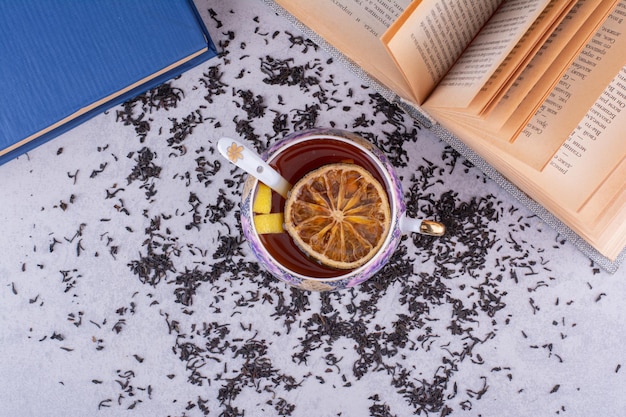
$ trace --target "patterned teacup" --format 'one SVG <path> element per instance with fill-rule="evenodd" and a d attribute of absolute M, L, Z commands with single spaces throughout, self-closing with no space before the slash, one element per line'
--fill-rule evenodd
<path fill-rule="evenodd" d="M 324 291 L 349 288 L 359 284 L 373 276 L 389 261 L 399 242 L 402 235 L 412 232 L 440 236 L 446 231 L 443 225 L 434 221 L 413 219 L 406 216 L 401 185 L 393 167 L 383 153 L 376 147 L 356 134 L 343 130 L 324 128 L 316 128 L 291 134 L 271 147 L 261 158 L 274 168 L 291 184 L 313 169 L 329 163 L 347 161 L 361 165 L 377 178 L 386 191 L 390 207 L 391 224 L 382 246 L 372 258 L 361 266 L 351 270 L 340 270 L 324 266 L 311 259 L 298 248 L 287 233 L 265 234 L 258 233 L 254 224 L 253 202 L 260 182 L 254 175 L 249 175 L 244 185 L 241 208 L 241 223 L 243 232 L 254 254 L 262 265 L 273 275 L 284 282 L 305 290 Z M 275 192 L 274 210 L 281 210 L 284 206 L 284 198 Z"/>

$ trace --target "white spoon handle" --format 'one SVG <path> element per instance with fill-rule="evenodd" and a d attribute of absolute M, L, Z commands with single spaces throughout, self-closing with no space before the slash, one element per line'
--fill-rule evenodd
<path fill-rule="evenodd" d="M 218 140 L 217 147 L 219 151 L 226 159 L 257 179 L 262 182 L 285 198 L 292 186 L 289 182 L 270 166 L 257 154 L 248 148 L 241 142 L 231 138 L 223 137 Z"/>

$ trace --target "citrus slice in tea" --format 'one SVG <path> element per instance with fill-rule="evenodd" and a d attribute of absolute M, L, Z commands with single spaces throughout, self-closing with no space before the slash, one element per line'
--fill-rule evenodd
<path fill-rule="evenodd" d="M 391 218 L 389 201 L 385 190 L 372 174 L 359 165 L 346 163 L 334 163 L 323 166 L 308 173 L 295 184 L 289 194 L 285 206 L 285 228 L 301 250 L 324 265 L 339 269 L 353 269 L 366 263 L 381 248 L 389 231 Z"/>

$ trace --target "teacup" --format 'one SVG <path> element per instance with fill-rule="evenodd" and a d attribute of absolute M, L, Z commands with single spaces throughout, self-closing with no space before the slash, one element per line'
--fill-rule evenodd
<path fill-rule="evenodd" d="M 274 168 L 288 181 L 293 184 L 308 172 L 325 164 L 348 161 L 363 166 L 375 177 L 386 190 L 391 212 L 391 223 L 383 244 L 376 254 L 367 262 L 361 266 L 351 270 L 342 270 L 324 266 L 309 257 L 299 249 L 287 233 L 259 234 L 255 228 L 253 217 L 253 203 L 259 184 L 259 180 L 251 175 L 247 177 L 242 194 L 241 215 L 241 224 L 243 232 L 254 254 L 263 267 L 277 278 L 289 284 L 305 290 L 325 291 L 349 288 L 364 282 L 378 272 L 389 260 L 396 249 L 402 235 L 414 232 L 436 236 L 442 236 L 445 230 L 443 225 L 434 221 L 414 219 L 407 217 L 401 184 L 392 165 L 382 151 L 372 144 L 354 133 L 342 130 L 326 128 L 316 128 L 293 133 L 276 143 L 260 157 Z M 278 193 L 274 193 L 273 210 L 283 210 L 285 201 Z"/>

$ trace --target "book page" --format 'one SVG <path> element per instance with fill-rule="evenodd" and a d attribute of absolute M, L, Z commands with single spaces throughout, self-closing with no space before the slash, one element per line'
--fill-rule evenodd
<path fill-rule="evenodd" d="M 559 205 L 559 210 L 568 210 L 567 215 L 572 216 L 571 224 L 577 225 L 587 235 L 587 239 L 598 247 L 610 258 L 614 259 L 626 243 L 626 142 L 623 137 L 626 130 L 626 68 L 625 66 L 607 87 L 556 154 L 541 174 L 541 180 L 546 184 L 545 192 L 552 193 Z"/>
<path fill-rule="evenodd" d="M 515 148 L 520 157 L 536 169 L 542 169 L 550 160 L 557 150 L 592 106 L 597 98 L 611 81 L 615 75 L 626 63 L 626 38 L 622 32 L 626 27 L 622 28 L 614 19 L 610 19 L 591 39 L 536 113 L 514 142 Z"/>
<path fill-rule="evenodd" d="M 502 4 L 503 0 L 487 0 L 476 2 L 469 0 L 449 2 L 438 0 L 415 1 L 381 39 L 403 73 L 413 92 L 414 96 L 419 104 L 423 103 L 436 86 L 444 77 L 495 11 Z"/>
<path fill-rule="evenodd" d="M 380 37 L 412 1 L 409 0 L 276 0 L 274 1 L 305 25 L 317 33 L 321 38 L 340 51 L 362 69 L 379 82 L 407 100 L 415 101 L 410 87 L 380 41 Z"/>
<path fill-rule="evenodd" d="M 550 4 L 550 0 L 506 0 L 464 52 L 454 66 L 441 81 L 428 100 L 429 107 L 440 107 L 463 108 L 468 107 L 490 78 L 523 37 L 545 8 Z"/>
<path fill-rule="evenodd" d="M 499 99 L 484 121 L 489 124 L 489 130 L 498 132 L 511 117 L 517 124 L 522 126 L 527 123 L 531 114 L 535 112 L 538 103 L 546 99 L 546 91 L 552 90 L 572 62 L 588 42 L 614 7 L 618 0 L 579 0 L 576 4 L 539 50 L 510 87 Z M 513 115 L 523 113 L 529 114 L 523 119 Z M 524 97 L 528 104 L 520 105 L 520 97 Z M 510 140 L 506 133 L 502 131 L 504 140 Z M 523 108 L 530 108 L 526 113 Z"/>
<path fill-rule="evenodd" d="M 599 60 L 607 53 L 593 55 L 588 44 L 593 36 L 598 36 L 597 31 L 616 4 L 616 0 L 581 0 L 561 23 L 506 94 L 497 104 L 490 113 L 479 118 L 472 115 L 456 114 L 457 122 L 469 129 L 478 131 L 488 141 L 534 169 L 541 170 L 549 161 L 585 113 L 621 66 L 619 55 L 612 54 L 614 62 L 595 70 L 593 75 L 584 81 L 576 82 L 576 74 L 569 75 L 570 83 L 564 84 L 562 78 L 574 59 L 580 59 L 582 63 L 589 62 L 590 55 Z M 540 121 L 542 128 L 535 127 L 534 134 L 525 129 L 539 109 L 544 109 L 543 115 L 552 119 L 560 118 L 554 122 Z M 569 85 L 573 82 L 586 91 L 577 93 L 577 98 L 566 104 L 569 95 L 573 94 Z M 536 140 L 531 141 L 526 139 L 532 135 Z M 597 81 L 591 82 L 591 77 Z"/>
<path fill-rule="evenodd" d="M 626 158 L 626 142 L 624 135 L 626 131 L 626 68 L 623 68 L 607 87 L 578 124 L 573 132 L 554 155 L 544 171 L 545 178 L 554 183 L 561 183 L 566 178 L 567 182 L 575 186 L 575 191 L 564 195 L 561 199 L 577 211 L 589 208 L 591 200 L 597 197 L 597 193 L 603 194 L 601 205 L 596 207 L 600 212 L 606 208 L 606 203 L 614 197 L 613 193 L 623 193 L 626 189 L 626 170 L 623 165 Z M 611 181 L 618 189 L 608 190 L 604 186 L 610 174 L 620 174 Z"/>
<path fill-rule="evenodd" d="M 578 1 L 572 0 L 566 2 L 561 0 L 551 0 L 549 4 L 532 24 L 530 28 L 497 69 L 472 101 L 467 110 L 472 114 L 480 115 L 483 117 L 490 112 L 533 59 L 542 49 L 545 44 L 550 40 L 552 35 Z M 544 68 L 546 72 L 550 68 Z"/>
<path fill-rule="evenodd" d="M 534 135 L 539 147 L 541 140 L 550 140 L 555 131 L 546 129 L 550 126 L 560 129 L 562 124 L 572 123 L 561 137 L 560 146 L 541 171 L 531 167 L 514 152 L 506 152 L 500 144 L 487 140 L 478 128 L 471 130 L 458 124 L 458 120 L 445 113 L 438 120 L 484 158 L 502 174 L 565 223 L 608 258 L 615 259 L 626 242 L 626 142 L 623 137 L 626 130 L 626 53 L 626 0 L 621 0 L 578 56 L 596 64 L 583 66 L 584 61 L 574 62 L 554 89 L 550 98 L 527 129 L 529 135 Z M 527 146 L 528 152 L 533 152 L 534 146 Z"/>

